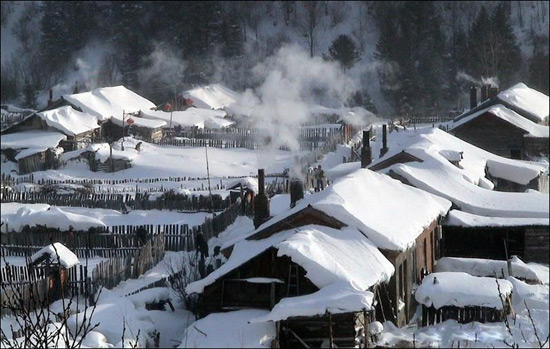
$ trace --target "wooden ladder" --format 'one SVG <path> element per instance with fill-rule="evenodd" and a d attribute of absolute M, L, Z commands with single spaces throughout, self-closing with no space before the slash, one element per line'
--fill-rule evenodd
<path fill-rule="evenodd" d="M 287 287 L 287 296 L 295 296 L 299 295 L 299 274 L 298 265 L 294 264 L 290 264 L 289 267 L 289 271 Z"/>

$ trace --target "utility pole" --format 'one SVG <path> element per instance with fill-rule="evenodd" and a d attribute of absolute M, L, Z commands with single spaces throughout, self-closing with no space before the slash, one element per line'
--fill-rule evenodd
<path fill-rule="evenodd" d="M 213 200 L 212 196 L 210 180 L 209 169 L 208 153 L 207 152 L 208 146 L 205 147 L 206 152 L 206 156 L 207 172 L 208 187 L 209 191 L 210 199 L 210 213 L 213 213 Z"/>
<path fill-rule="evenodd" d="M 124 144 L 123 146 L 124 140 L 124 132 L 125 112 L 123 109 L 122 128 L 122 135 L 121 150 L 124 151 Z"/>

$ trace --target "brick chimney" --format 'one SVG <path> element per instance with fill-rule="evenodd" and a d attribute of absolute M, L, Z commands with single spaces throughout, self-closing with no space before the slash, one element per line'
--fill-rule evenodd
<path fill-rule="evenodd" d="M 361 168 L 365 168 L 370 164 L 372 160 L 371 157 L 371 150 L 369 142 L 370 136 L 370 130 L 366 130 L 368 131 L 363 131 L 363 146 L 361 150 Z"/>
<path fill-rule="evenodd" d="M 477 87 L 473 86 L 470 89 L 470 109 L 472 109 L 476 107 L 477 105 Z"/>
<path fill-rule="evenodd" d="M 258 185 L 259 189 L 257 194 L 254 199 L 254 218 L 253 220 L 255 228 L 257 228 L 266 221 L 270 218 L 269 201 L 265 192 L 265 180 L 264 169 L 258 169 Z"/>
<path fill-rule="evenodd" d="M 497 87 L 492 87 L 492 85 L 489 89 L 488 96 L 489 99 L 493 98 L 497 96 L 499 92 L 499 88 Z"/>
<path fill-rule="evenodd" d="M 480 103 L 483 103 L 488 97 L 489 92 L 490 84 L 484 84 L 483 86 L 482 84 L 481 90 Z"/>
<path fill-rule="evenodd" d="M 380 158 L 384 156 L 388 151 L 387 144 L 387 126 L 388 125 L 384 124 L 382 126 L 382 147 L 380 150 Z"/>
<path fill-rule="evenodd" d="M 47 103 L 48 107 L 49 106 L 53 103 L 53 92 L 51 88 L 49 91 L 49 99 Z"/>

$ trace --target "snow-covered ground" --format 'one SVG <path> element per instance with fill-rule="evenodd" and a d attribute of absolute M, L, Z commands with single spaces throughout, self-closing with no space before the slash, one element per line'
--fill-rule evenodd
<path fill-rule="evenodd" d="M 104 226 L 131 225 L 143 225 L 186 224 L 190 227 L 202 224 L 206 218 L 212 215 L 206 212 L 185 213 L 163 210 L 135 210 L 123 215 L 120 211 L 108 209 L 54 206 L 42 204 L 1 203 L 1 216 L 0 220 L 5 223 L 2 227 L 2 231 L 20 231 L 21 227 L 25 225 L 33 226 L 37 224 L 67 230 L 71 224 L 76 230 L 86 230 L 91 227 Z"/>

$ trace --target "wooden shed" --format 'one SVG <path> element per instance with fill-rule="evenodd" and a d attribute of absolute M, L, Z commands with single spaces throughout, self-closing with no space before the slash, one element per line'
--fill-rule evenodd
<path fill-rule="evenodd" d="M 500 104 L 497 104 L 481 110 L 467 116 L 462 116 L 455 119 L 452 125 L 450 132 L 457 137 L 467 142 L 492 153 L 505 157 L 515 159 L 534 159 L 542 157 L 548 157 L 549 151 L 549 127 L 535 123 L 529 120 Z"/>
<path fill-rule="evenodd" d="M 35 267 L 41 264 L 45 269 L 45 273 L 48 278 L 48 298 L 50 302 L 60 299 L 68 296 L 68 290 L 67 286 L 68 282 L 67 269 L 79 264 L 78 257 L 61 243 L 56 242 L 41 249 L 31 256 L 31 260 L 30 267 Z"/>
<path fill-rule="evenodd" d="M 325 190 L 300 201 L 294 208 L 265 222 L 245 239 L 249 241 L 264 239 L 291 227 L 299 227 L 308 224 L 315 224 L 342 230 L 346 227 L 356 227 L 366 235 L 378 248 L 383 255 L 395 267 L 395 272 L 387 284 L 383 283 L 379 287 L 380 298 L 377 307 L 377 319 L 381 321 L 389 320 L 402 327 L 412 318 L 416 304 L 412 295 L 414 284 L 421 279 L 422 274 L 433 271 L 434 260 L 439 257 L 439 241 L 441 237 L 439 224 L 440 214 L 444 214 L 452 204 L 446 200 L 433 197 L 429 194 L 402 184 L 386 176 L 365 169 L 361 169 L 336 182 Z M 389 224 L 381 225 L 377 223 L 381 221 L 384 214 L 391 215 L 393 222 L 398 225 L 404 223 L 399 227 Z M 222 245 L 222 253 L 228 257 L 232 252 L 232 244 Z M 411 203 L 408 210 L 404 210 L 396 204 L 403 201 Z M 416 199 L 423 203 L 414 206 Z M 424 223 L 416 224 L 420 218 Z M 394 219 L 399 215 L 399 220 Z M 396 198 L 392 200 L 394 194 Z"/>
<path fill-rule="evenodd" d="M 325 339 L 330 339 L 338 345 L 354 345 L 360 334 L 357 330 L 373 319 L 375 292 L 379 283 L 388 281 L 394 269 L 391 265 L 363 234 L 355 229 L 342 230 L 316 225 L 308 225 L 298 228 L 284 230 L 264 238 L 250 241 L 244 240 L 235 244 L 233 252 L 226 263 L 203 279 L 188 285 L 186 292 L 200 294 L 196 313 L 202 317 L 214 312 L 227 311 L 250 308 L 269 309 L 271 313 L 260 319 L 252 319 L 251 323 L 272 321 L 277 323 L 277 340 L 283 346 L 305 343 L 318 345 Z"/>
<path fill-rule="evenodd" d="M 450 257 L 460 257 L 483 258 L 505 260 L 515 255 L 528 262 L 549 263 L 549 235 L 550 231 L 548 218 L 531 218 L 489 217 L 479 216 L 455 210 L 452 210 L 443 224 L 442 233 L 442 255 Z"/>
<path fill-rule="evenodd" d="M 440 272 L 431 274 L 423 279 L 415 294 L 415 298 L 422 306 L 422 326 L 433 325 L 451 319 L 455 320 L 461 323 L 467 323 L 475 321 L 484 323 L 489 322 L 500 322 L 513 311 L 512 308 L 511 295 L 513 287 L 510 281 L 487 277 L 477 277 L 461 272 Z"/>

